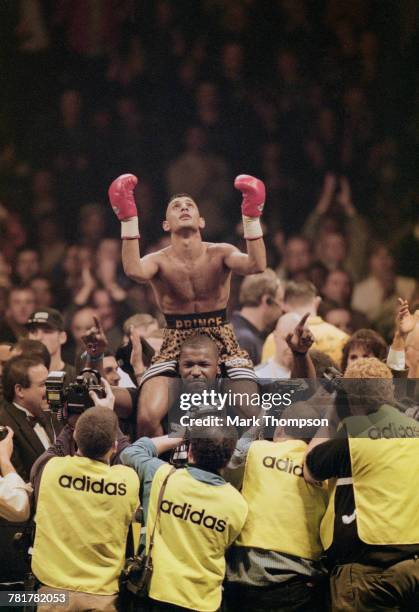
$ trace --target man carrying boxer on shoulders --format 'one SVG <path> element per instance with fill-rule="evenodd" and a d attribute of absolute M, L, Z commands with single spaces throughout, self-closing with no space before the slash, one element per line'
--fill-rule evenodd
<path fill-rule="evenodd" d="M 204 333 L 211 337 L 217 345 L 224 375 L 230 378 L 231 388 L 235 381 L 246 379 L 256 392 L 256 377 L 253 370 L 253 365 L 246 351 L 240 349 L 233 330 L 226 317 L 226 308 L 229 296 L 232 272 L 242 275 L 264 272 L 266 265 L 266 253 L 260 221 L 265 199 L 265 187 L 262 181 L 249 175 L 239 175 L 233 184 L 243 195 L 242 208 L 244 235 L 247 242 L 247 254 L 242 253 L 233 245 L 222 243 L 209 243 L 202 240 L 201 231 L 205 226 L 205 221 L 200 215 L 198 207 L 189 194 L 179 194 L 172 197 L 168 203 L 163 229 L 171 234 L 171 246 L 140 258 L 138 216 L 134 195 L 137 178 L 131 174 L 124 174 L 111 183 L 108 193 L 113 210 L 121 222 L 122 256 L 124 270 L 128 277 L 137 282 L 150 282 L 158 305 L 165 316 L 167 325 L 161 350 L 153 359 L 152 364 L 142 377 L 139 409 L 137 415 L 138 435 L 158 435 L 162 434 L 161 421 L 168 409 L 168 394 L 169 378 L 177 375 L 178 358 L 183 340 L 196 333 Z M 251 392 L 249 385 L 244 391 Z"/>

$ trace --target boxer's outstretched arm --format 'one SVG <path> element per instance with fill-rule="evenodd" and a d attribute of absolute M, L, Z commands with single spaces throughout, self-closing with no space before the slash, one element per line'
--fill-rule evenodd
<path fill-rule="evenodd" d="M 265 270 L 267 265 L 265 245 L 262 236 L 261 238 L 249 241 L 247 241 L 247 254 L 241 252 L 235 247 L 231 245 L 225 245 L 225 249 L 226 253 L 224 259 L 224 265 L 235 273 L 241 275 L 260 273 Z"/>
<path fill-rule="evenodd" d="M 138 282 L 145 282 L 150 280 L 157 274 L 158 270 L 157 255 L 153 253 L 140 258 L 139 244 L 138 240 L 123 240 L 122 245 L 122 261 L 125 274 L 131 279 Z"/>
<path fill-rule="evenodd" d="M 230 252 L 226 253 L 224 261 L 225 265 L 235 273 L 244 275 L 263 272 L 266 268 L 266 253 L 260 221 L 264 206 L 266 193 L 264 183 L 260 180 L 249 175 L 238 175 L 235 180 L 234 185 L 242 194 L 242 214 L 244 234 L 247 244 L 247 255 L 242 253 L 232 247 Z"/>
<path fill-rule="evenodd" d="M 151 280 L 157 273 L 158 269 L 158 265 L 156 255 L 152 254 L 140 259 L 139 245 L 138 241 L 140 237 L 139 231 L 138 216 L 134 195 L 134 190 L 138 181 L 137 177 L 131 174 L 124 174 L 114 180 L 109 188 L 108 193 L 112 208 L 121 223 L 121 237 L 123 241 L 122 252 L 122 261 L 124 270 L 128 277 L 138 282 L 143 282 Z"/>

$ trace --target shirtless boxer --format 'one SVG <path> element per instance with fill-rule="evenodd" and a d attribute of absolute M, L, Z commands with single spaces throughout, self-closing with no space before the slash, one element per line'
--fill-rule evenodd
<path fill-rule="evenodd" d="M 180 194 L 172 197 L 167 207 L 163 230 L 171 234 L 171 246 L 140 258 L 138 217 L 134 194 L 137 177 L 128 173 L 117 178 L 111 185 L 108 193 L 113 210 L 121 222 L 122 256 L 124 270 L 128 277 L 137 282 L 150 282 L 158 305 L 164 314 L 167 322 L 162 348 L 141 380 L 140 408 L 137 415 L 138 431 L 143 435 L 158 435 L 162 432 L 160 423 L 168 409 L 168 391 L 169 377 L 177 374 L 178 359 L 181 345 L 186 338 L 196 333 L 206 333 L 216 342 L 225 375 L 232 379 L 256 381 L 252 363 L 246 351 L 240 349 L 231 326 L 226 320 L 226 308 L 230 291 L 231 272 L 244 275 L 262 272 L 266 269 L 266 254 L 260 221 L 265 199 L 265 187 L 262 181 L 247 175 L 239 175 L 233 185 L 243 194 L 242 209 L 244 233 L 247 243 L 247 254 L 242 253 L 233 245 L 202 242 L 201 230 L 206 226 L 193 199 L 187 194 Z"/>

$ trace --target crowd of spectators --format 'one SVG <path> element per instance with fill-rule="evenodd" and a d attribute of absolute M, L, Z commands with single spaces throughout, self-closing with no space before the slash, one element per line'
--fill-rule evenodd
<path fill-rule="evenodd" d="M 395 275 L 417 277 L 418 247 L 417 231 L 418 189 L 415 164 L 417 95 L 415 15 L 407 7 L 366 2 L 198 2 L 143 1 L 60 2 L 23 1 L 2 3 L 2 70 L 6 82 L 1 109 L 0 166 L 1 304 L 8 286 L 30 281 L 39 298 L 67 308 L 82 287 L 76 303 L 89 298 L 105 307 L 104 292 L 92 293 L 95 282 L 113 299 L 121 300 L 122 292 L 111 286 L 121 271 L 114 271 L 118 247 L 102 240 L 115 237 L 117 227 L 108 217 L 106 189 L 118 174 L 132 172 L 140 177 L 136 193 L 140 211 L 143 251 L 161 246 L 161 221 L 168 195 L 181 191 L 195 197 L 206 220 L 206 239 L 240 241 L 239 213 L 231 180 L 242 171 L 262 177 L 267 187 L 266 224 L 271 266 L 292 277 L 314 263 L 320 284 L 328 269 L 343 268 L 348 275 L 339 297 L 340 305 L 351 303 L 350 288 L 369 275 L 368 283 L 354 290 L 353 307 L 375 321 L 381 302 L 391 296 Z M 149 312 L 153 300 L 136 288 L 133 302 L 144 301 Z M 411 291 L 401 280 L 396 292 L 411 299 Z M 325 282 L 325 293 L 338 283 L 337 274 Z M 372 240 L 384 241 L 386 249 L 376 250 Z"/>

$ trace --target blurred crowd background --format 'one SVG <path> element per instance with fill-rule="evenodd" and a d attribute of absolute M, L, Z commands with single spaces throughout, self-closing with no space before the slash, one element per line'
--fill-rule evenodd
<path fill-rule="evenodd" d="M 65 313 L 70 328 L 74 311 L 83 306 L 96 309 L 115 348 L 122 336 L 120 323 L 133 313 L 158 314 L 149 288 L 132 284 L 123 273 L 120 262 L 119 224 L 114 219 L 107 200 L 108 185 L 120 173 L 131 172 L 140 177 L 136 193 L 139 210 L 142 254 L 167 244 L 161 225 L 169 194 L 190 192 L 207 221 L 204 238 L 241 244 L 239 195 L 232 186 L 237 173 L 255 174 L 265 181 L 268 195 L 264 218 L 270 265 L 283 280 L 312 280 L 323 297 L 322 316 L 332 309 L 345 311 L 331 321 L 350 333 L 361 327 L 372 327 L 391 340 L 397 296 L 418 302 L 419 220 L 419 144 L 418 31 L 419 9 L 415 1 L 333 0 L 175 0 L 3 0 L 0 7 L 0 72 L 2 76 L 0 105 L 0 315 L 4 325 L 23 324 L 35 307 L 53 306 Z M 10 303 L 17 298 L 24 311 L 10 318 Z M 233 290 L 231 309 L 236 308 L 238 291 Z M 3 331 L 0 340 L 15 340 Z M 24 285 L 27 295 L 13 291 Z"/>

